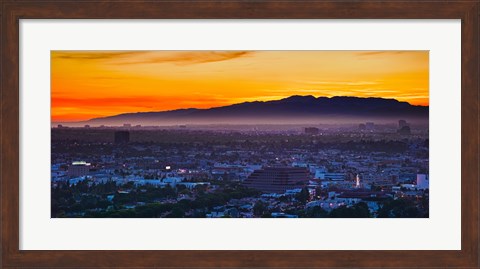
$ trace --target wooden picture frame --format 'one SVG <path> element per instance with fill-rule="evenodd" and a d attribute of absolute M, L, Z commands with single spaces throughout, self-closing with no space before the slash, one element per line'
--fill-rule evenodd
<path fill-rule="evenodd" d="M 480 2 L 476 0 L 468 1 L 377 1 L 373 0 L 361 1 L 348 0 L 344 1 L 200 1 L 86 1 L 64 0 L 60 1 L 4 0 L 1 5 L 1 134 L 1 257 L 2 268 L 39 267 L 51 268 L 62 267 L 265 267 L 434 267 L 477 268 L 479 264 L 479 122 L 479 52 L 480 48 L 479 37 Z M 461 174 L 462 214 L 461 225 L 461 251 L 391 251 L 387 250 L 349 251 L 238 251 L 231 250 L 213 251 L 80 251 L 76 250 L 54 251 L 47 250 L 37 251 L 19 250 L 19 19 L 155 19 L 159 18 L 178 19 L 462 19 L 461 44 L 462 61 L 461 79 L 462 83 L 461 102 L 462 131 L 461 136 Z"/>

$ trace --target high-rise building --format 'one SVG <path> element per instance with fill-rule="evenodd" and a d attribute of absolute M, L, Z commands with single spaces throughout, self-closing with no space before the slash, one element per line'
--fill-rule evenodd
<path fill-rule="evenodd" d="M 305 134 L 315 135 L 319 133 L 319 129 L 315 127 L 306 127 L 305 130 Z"/>
<path fill-rule="evenodd" d="M 397 132 L 402 135 L 407 135 L 411 134 L 411 130 L 409 126 L 404 126 L 397 131 Z"/>
<path fill-rule="evenodd" d="M 407 122 L 404 120 L 400 120 L 398 121 L 399 129 L 400 129 L 404 127 L 404 126 L 408 126 Z"/>
<path fill-rule="evenodd" d="M 309 173 L 308 169 L 299 167 L 268 167 L 258 170 L 256 170 L 243 182 L 244 186 L 252 188 L 268 193 L 284 193 L 286 190 L 302 188 L 306 185 L 311 177 Z"/>
<path fill-rule="evenodd" d="M 369 130 L 374 130 L 375 126 L 374 122 L 366 122 L 366 129 Z"/>
<path fill-rule="evenodd" d="M 88 174 L 90 170 L 90 163 L 87 163 L 83 161 L 79 161 L 77 162 L 73 162 L 72 165 L 69 166 L 68 171 L 68 176 L 73 177 L 78 177 L 88 175 Z"/>
<path fill-rule="evenodd" d="M 416 184 L 418 189 L 428 189 L 429 187 L 429 179 L 428 175 L 424 174 L 417 174 Z"/>
<path fill-rule="evenodd" d="M 114 134 L 114 138 L 115 144 L 124 144 L 129 143 L 130 134 L 129 131 L 116 131 Z"/>

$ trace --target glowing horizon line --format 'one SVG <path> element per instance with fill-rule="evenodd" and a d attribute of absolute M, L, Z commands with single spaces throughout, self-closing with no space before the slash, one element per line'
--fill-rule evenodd
<path fill-rule="evenodd" d="M 214 106 L 206 108 L 197 108 L 193 107 L 187 108 L 180 108 L 167 110 L 153 111 L 144 111 L 128 112 L 124 112 L 116 114 L 95 117 L 82 120 L 72 121 L 54 121 L 52 116 L 52 123 L 79 123 L 97 119 L 107 118 L 121 115 L 143 113 L 154 113 L 171 112 L 181 110 L 205 110 L 224 107 L 241 104 L 259 102 L 264 103 L 272 101 L 278 101 L 286 99 L 294 96 L 307 97 L 311 96 L 317 99 L 320 98 L 326 98 L 331 99 L 337 97 L 346 97 L 364 99 L 370 99 L 372 98 L 388 100 L 395 100 L 398 102 L 403 102 L 407 103 L 412 106 L 421 107 L 429 107 L 429 105 L 414 105 L 407 101 L 401 101 L 395 98 L 390 98 L 370 96 L 368 97 L 348 96 L 342 95 L 344 96 L 325 96 L 303 95 L 292 95 L 290 96 L 286 96 L 280 99 L 269 99 L 263 100 L 245 101 L 234 103 L 229 104 L 221 106 Z M 246 98 L 247 100 L 250 98 Z"/>

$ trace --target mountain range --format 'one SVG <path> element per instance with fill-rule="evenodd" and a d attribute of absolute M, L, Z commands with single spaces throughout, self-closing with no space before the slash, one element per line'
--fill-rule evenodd
<path fill-rule="evenodd" d="M 107 117 L 95 118 L 81 123 L 94 126 L 103 125 L 122 125 L 126 123 L 134 125 L 172 125 L 195 124 L 265 124 L 298 123 L 323 122 L 327 123 L 354 122 L 365 120 L 396 120 L 400 119 L 428 121 L 429 106 L 414 106 L 406 102 L 402 102 L 394 99 L 349 97 L 342 96 L 330 97 L 299 96 L 297 95 L 278 100 L 246 102 L 225 106 L 203 109 L 191 108 L 157 112 L 149 112 L 127 113 Z"/>

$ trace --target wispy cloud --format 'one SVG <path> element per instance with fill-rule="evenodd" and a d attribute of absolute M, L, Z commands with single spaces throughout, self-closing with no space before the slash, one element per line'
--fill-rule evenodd
<path fill-rule="evenodd" d="M 360 86 L 373 85 L 377 85 L 381 83 L 378 81 L 299 81 L 297 82 L 309 85 L 326 85 L 345 86 Z"/>
<path fill-rule="evenodd" d="M 308 94 L 309 93 L 318 93 L 322 91 L 318 89 L 265 89 L 267 90 L 263 90 L 263 92 L 274 93 L 281 94 L 285 94 L 302 93 Z"/>
<path fill-rule="evenodd" d="M 172 64 L 183 65 L 196 64 L 225 61 L 250 56 L 255 52 L 251 51 L 52 51 L 52 58 L 55 59 L 78 60 L 91 60 L 106 61 L 111 64 L 120 64 L 124 65 L 133 64 L 174 63 Z"/>
<path fill-rule="evenodd" d="M 152 98 L 152 96 L 142 96 L 138 97 L 118 97 L 86 98 L 64 97 L 52 97 L 52 105 L 62 107 L 107 107 L 124 106 L 130 104 L 135 104 L 137 107 L 139 103 L 147 107 L 151 104 L 156 102 L 155 98 L 156 99 L 160 99 L 158 97 Z"/>
<path fill-rule="evenodd" d="M 230 104 L 231 100 L 219 97 L 211 96 L 197 97 L 194 99 L 188 99 L 182 96 L 131 96 L 129 97 L 112 97 L 88 98 L 56 97 L 52 98 L 52 106 L 64 109 L 73 108 L 93 109 L 92 112 L 96 109 L 115 108 L 132 108 L 131 111 L 160 111 L 173 109 L 178 105 L 183 108 L 192 108 L 190 107 L 200 108 L 211 107 L 217 104 Z"/>
<path fill-rule="evenodd" d="M 261 101 L 261 102 L 274 100 L 278 100 L 289 97 L 291 95 L 285 94 L 287 95 L 279 95 L 261 96 L 245 97 L 241 97 L 232 99 L 232 100 L 234 104 L 238 103 L 249 102 Z"/>
<path fill-rule="evenodd" d="M 312 95 L 318 97 L 323 96 L 327 97 L 338 96 L 388 96 L 394 94 L 398 94 L 400 91 L 392 89 L 374 88 L 354 88 L 334 87 L 320 87 L 308 89 L 267 89 L 262 91 L 272 95 L 279 96 L 283 95 L 286 96 L 297 94 Z"/>
<path fill-rule="evenodd" d="M 83 60 L 100 60 L 117 59 L 122 57 L 126 57 L 139 55 L 147 53 L 147 51 L 52 51 L 51 54 L 53 59 L 60 59 Z"/>
<path fill-rule="evenodd" d="M 364 56 L 381 55 L 388 54 L 392 55 L 397 54 L 401 54 L 409 51 L 391 51 L 387 50 L 385 51 L 362 51 L 357 53 L 358 56 Z"/>
<path fill-rule="evenodd" d="M 152 53 L 146 57 L 137 57 L 133 59 L 127 59 L 124 61 L 120 62 L 120 64 L 140 64 L 163 63 L 172 63 L 180 65 L 196 64 L 205 63 L 225 61 L 245 57 L 250 56 L 255 52 L 251 51 L 194 51 L 192 52 L 179 52 L 166 54 L 162 53 Z"/>

